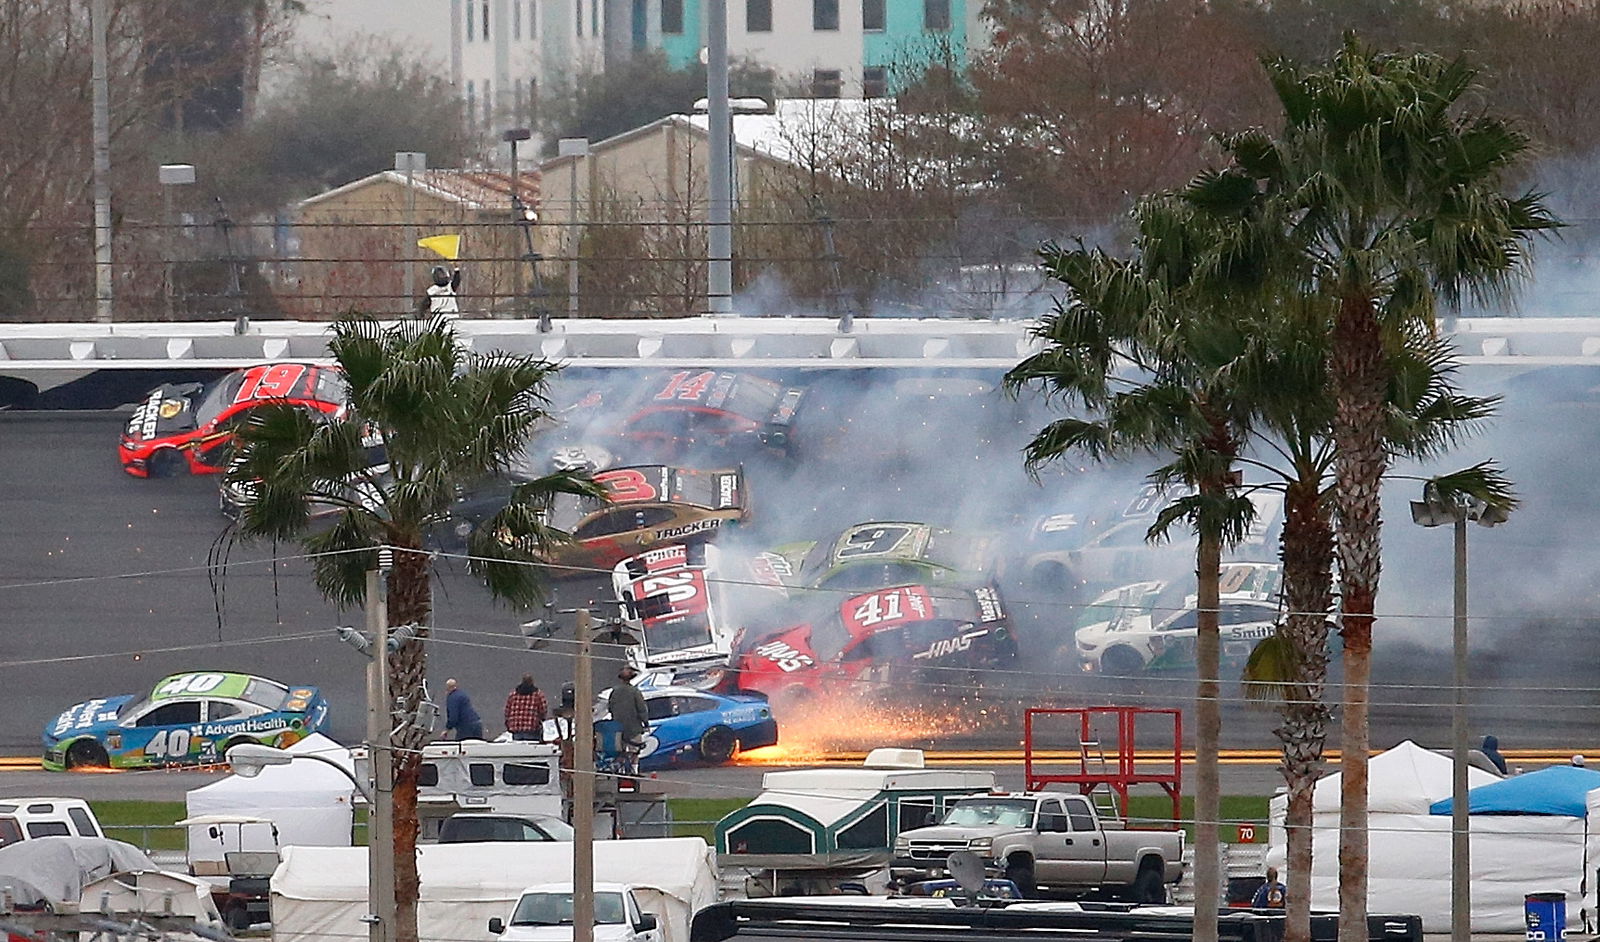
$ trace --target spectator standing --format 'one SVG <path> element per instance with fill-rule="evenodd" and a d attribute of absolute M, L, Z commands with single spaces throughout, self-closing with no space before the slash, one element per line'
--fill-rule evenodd
<path fill-rule="evenodd" d="M 446 680 L 446 733 L 452 738 L 458 741 L 470 739 L 483 740 L 484 736 L 481 718 L 465 691 L 461 690 L 456 679 L 451 678 Z"/>
<path fill-rule="evenodd" d="M 535 684 L 531 674 L 524 674 L 520 682 L 508 696 L 504 708 L 505 726 L 514 741 L 543 741 L 543 728 L 547 712 L 546 698 Z"/>
<path fill-rule="evenodd" d="M 443 316 L 452 319 L 459 315 L 458 293 L 462 279 L 462 273 L 459 267 L 449 270 L 442 265 L 432 268 L 432 284 L 426 289 L 426 297 L 420 306 L 423 313 Z"/>
<path fill-rule="evenodd" d="M 623 774 L 636 776 L 638 772 L 638 757 L 648 725 L 646 701 L 633 681 L 639 672 L 630 664 L 625 664 L 617 675 L 619 682 L 612 687 L 608 700 L 610 716 L 620 726 L 618 749 Z"/>
<path fill-rule="evenodd" d="M 1287 890 L 1285 885 L 1279 881 L 1277 868 L 1269 867 L 1266 872 L 1265 882 L 1258 888 L 1251 904 L 1253 909 L 1284 909 L 1286 905 Z"/>

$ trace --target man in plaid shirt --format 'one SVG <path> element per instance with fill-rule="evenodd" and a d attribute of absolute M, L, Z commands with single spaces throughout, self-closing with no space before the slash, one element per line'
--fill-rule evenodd
<path fill-rule="evenodd" d="M 508 696 L 505 706 L 505 725 L 514 740 L 541 741 L 547 710 L 545 697 L 534 683 L 531 674 L 525 674 L 519 684 Z"/>

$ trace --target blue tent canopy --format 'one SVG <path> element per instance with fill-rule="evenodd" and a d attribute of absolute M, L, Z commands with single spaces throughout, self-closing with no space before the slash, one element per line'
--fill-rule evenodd
<path fill-rule="evenodd" d="M 1600 787 L 1600 771 L 1572 766 L 1556 766 L 1508 778 L 1472 789 L 1468 793 L 1470 814 L 1518 814 L 1586 817 L 1586 793 Z M 1452 799 L 1447 798 L 1431 804 L 1430 813 L 1434 815 L 1450 815 L 1453 809 Z"/>

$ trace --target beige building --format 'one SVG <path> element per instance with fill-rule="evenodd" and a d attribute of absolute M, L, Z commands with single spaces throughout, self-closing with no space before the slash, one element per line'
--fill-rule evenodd
<path fill-rule="evenodd" d="M 434 266 L 454 264 L 417 244 L 419 239 L 440 235 L 461 236 L 459 266 L 464 270 L 460 304 L 464 317 L 521 313 L 524 306 L 532 305 L 538 272 L 527 258 L 538 228 L 528 219 L 539 202 L 538 172 L 519 174 L 515 204 L 511 176 L 497 171 L 432 169 L 409 175 L 396 171 L 383 171 L 311 197 L 296 207 L 295 232 L 298 246 L 283 307 L 295 317 L 332 317 L 353 310 L 389 315 L 417 309 Z"/>

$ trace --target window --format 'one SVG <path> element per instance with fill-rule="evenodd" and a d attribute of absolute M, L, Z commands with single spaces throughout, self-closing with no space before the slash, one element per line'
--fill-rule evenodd
<path fill-rule="evenodd" d="M 511 786 L 528 786 L 545 785 L 550 782 L 549 766 L 542 765 L 506 764 L 503 768 L 502 773 L 504 784 Z"/>
<path fill-rule="evenodd" d="M 80 836 L 89 837 L 99 837 L 94 821 L 84 809 L 74 807 L 68 809 L 68 815 Z"/>
<path fill-rule="evenodd" d="M 672 717 L 674 713 L 672 698 L 668 697 L 657 697 L 647 701 L 647 719 L 651 721 L 658 721 Z"/>
<path fill-rule="evenodd" d="M 838 834 L 836 843 L 839 849 L 861 850 L 882 849 L 890 846 L 887 831 L 888 817 L 886 804 L 879 804 L 868 814 Z"/>
<path fill-rule="evenodd" d="M 0 818 L 0 847 L 6 846 L 24 839 L 20 826 L 13 818 Z"/>
<path fill-rule="evenodd" d="M 475 38 L 475 7 L 472 3 L 467 3 L 465 11 L 466 18 L 465 23 L 465 38 L 468 43 L 473 42 Z"/>
<path fill-rule="evenodd" d="M 194 724 L 200 722 L 201 703 L 198 699 L 168 703 L 158 707 L 139 718 L 136 725 L 142 727 Z"/>
<path fill-rule="evenodd" d="M 840 97 L 842 86 L 842 78 L 840 70 L 815 70 L 813 74 L 812 95 L 815 98 L 835 99 Z"/>
<path fill-rule="evenodd" d="M 437 764 L 424 762 L 419 771 L 418 783 L 419 787 L 437 787 L 439 782 L 439 769 Z"/>
<path fill-rule="evenodd" d="M 951 21 L 950 0 L 924 0 L 924 29 L 931 31 L 946 31 L 950 29 Z"/>
<path fill-rule="evenodd" d="M 465 112 L 469 124 L 475 122 L 477 114 L 476 107 L 476 101 L 475 82 L 471 80 L 467 81 L 466 96 L 466 105 Z M 469 5 L 468 10 L 472 9 Z"/>
<path fill-rule="evenodd" d="M 235 704 L 219 700 L 208 701 L 207 716 L 208 721 L 214 721 L 234 717 L 241 713 L 241 708 Z"/>
<path fill-rule="evenodd" d="M 528 23 L 527 34 L 529 39 L 535 39 L 538 35 L 538 9 L 537 0 L 529 0 L 528 5 Z"/>
<path fill-rule="evenodd" d="M 726 838 L 730 854 L 782 854 L 815 853 L 816 843 L 812 833 L 799 825 L 790 821 L 772 818 L 757 818 L 729 829 Z"/>
<path fill-rule="evenodd" d="M 490 763 L 469 763 L 468 767 L 470 783 L 476 787 L 489 787 L 495 784 L 494 764 Z"/>
<path fill-rule="evenodd" d="M 900 797 L 898 805 L 898 821 L 897 834 L 916 829 L 935 823 L 937 819 L 935 811 L 935 799 L 930 796 L 918 796 L 916 797 Z"/>
<path fill-rule="evenodd" d="M 483 91 L 483 116 L 485 124 L 493 124 L 493 99 L 491 82 L 485 79 Z"/>
<path fill-rule="evenodd" d="M 1081 798 L 1069 798 L 1066 802 L 1068 816 L 1073 830 L 1080 832 L 1093 832 L 1095 828 L 1094 816 L 1087 801 Z"/>
<path fill-rule="evenodd" d="M 486 42 L 490 40 L 490 17 L 489 0 L 482 0 L 480 12 L 481 14 L 481 39 Z"/>
<path fill-rule="evenodd" d="M 839 0 L 813 0 L 813 30 L 818 31 L 837 31 L 839 27 Z"/>
<path fill-rule="evenodd" d="M 772 9 L 771 0 L 746 0 L 746 32 L 772 32 Z"/>
<path fill-rule="evenodd" d="M 601 33 L 600 26 L 600 0 L 591 0 L 590 11 L 590 16 L 591 36 L 599 37 Z"/>
<path fill-rule="evenodd" d="M 886 27 L 885 0 L 862 0 L 862 26 L 865 31 L 883 31 Z"/>
<path fill-rule="evenodd" d="M 26 825 L 27 832 L 30 838 L 39 838 L 53 836 L 71 836 L 69 828 L 65 822 L 57 821 L 41 821 L 39 822 L 31 822 Z"/>
<path fill-rule="evenodd" d="M 535 78 L 529 80 L 528 95 L 528 110 L 527 112 L 530 124 L 537 124 L 539 115 L 539 95 L 538 80 Z"/>
<path fill-rule="evenodd" d="M 54 805 L 50 803 L 35 803 L 28 806 L 26 810 L 31 814 L 52 814 L 56 811 Z"/>
<path fill-rule="evenodd" d="M 522 31 L 521 23 L 523 18 L 521 17 L 522 9 L 520 3 L 512 3 L 512 38 L 515 40 L 520 40 Z"/>
<path fill-rule="evenodd" d="M 683 0 L 662 0 L 661 7 L 661 33 L 666 34 L 679 35 L 684 32 L 684 17 Z"/>
<path fill-rule="evenodd" d="M 863 97 L 868 99 L 882 97 L 888 94 L 887 69 L 881 66 L 868 66 L 863 69 Z"/>
<path fill-rule="evenodd" d="M 582 0 L 574 0 L 574 14 L 576 35 L 580 37 L 584 36 Z"/>
<path fill-rule="evenodd" d="M 700 712 L 706 712 L 716 709 L 716 703 L 709 698 L 696 696 L 679 696 L 674 698 L 677 715 L 685 715 Z"/>

